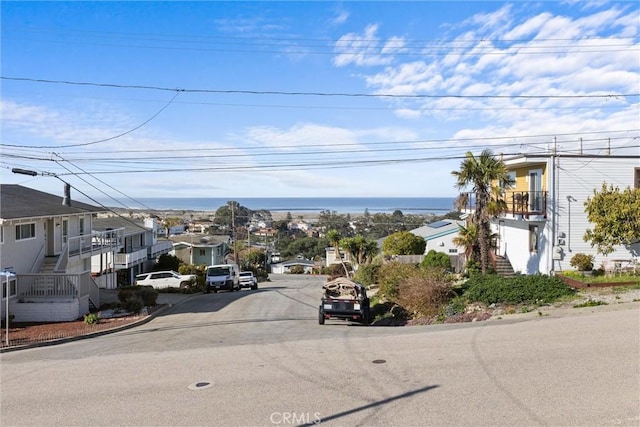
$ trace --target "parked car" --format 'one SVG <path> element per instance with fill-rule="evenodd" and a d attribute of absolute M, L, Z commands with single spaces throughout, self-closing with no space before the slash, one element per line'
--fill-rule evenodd
<path fill-rule="evenodd" d="M 151 286 L 155 289 L 176 288 L 182 288 L 190 286 L 196 281 L 196 275 L 182 275 L 174 271 L 158 271 L 156 272 L 151 272 L 137 275 L 134 284 L 142 286 Z"/>
<path fill-rule="evenodd" d="M 254 275 L 252 271 L 242 271 L 239 276 L 240 288 L 250 288 L 251 290 L 255 290 L 258 288 L 258 284 L 257 279 Z"/>

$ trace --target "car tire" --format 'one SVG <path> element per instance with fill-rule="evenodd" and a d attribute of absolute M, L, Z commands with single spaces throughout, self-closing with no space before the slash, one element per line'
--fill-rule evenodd
<path fill-rule="evenodd" d="M 325 317 L 323 312 L 322 309 L 319 309 L 319 312 L 318 321 L 320 325 L 324 325 L 325 323 Z"/>

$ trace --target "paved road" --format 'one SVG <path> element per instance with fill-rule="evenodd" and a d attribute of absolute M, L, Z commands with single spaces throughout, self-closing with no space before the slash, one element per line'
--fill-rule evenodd
<path fill-rule="evenodd" d="M 87 425 L 246 426 L 312 424 L 319 419 L 328 425 L 577 425 L 640 425 L 640 329 L 638 304 L 577 310 L 567 317 L 519 318 L 470 324 L 396 328 L 365 327 L 332 321 L 323 326 L 316 324 L 321 278 L 302 276 L 275 276 L 258 291 L 196 295 L 143 326 L 94 339 L 0 355 L 1 380 L 0 425 Z"/>

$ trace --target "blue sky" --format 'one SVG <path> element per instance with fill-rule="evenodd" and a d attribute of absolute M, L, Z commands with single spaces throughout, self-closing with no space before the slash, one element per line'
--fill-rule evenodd
<path fill-rule="evenodd" d="M 555 140 L 559 152 L 578 152 L 581 142 L 585 154 L 602 154 L 608 144 L 613 154 L 640 155 L 640 10 L 637 2 L 576 1 L 554 2 L 53 2 L 1 2 L 2 17 L 2 133 L 0 169 L 3 183 L 19 183 L 48 192 L 61 193 L 61 182 L 47 174 L 55 174 L 92 197 L 104 199 L 105 194 L 128 203 L 124 197 L 225 197 L 456 196 L 452 174 L 466 151 L 478 153 L 485 148 L 508 155 L 549 152 Z M 10 173 L 16 167 L 45 173 L 35 177 Z"/>

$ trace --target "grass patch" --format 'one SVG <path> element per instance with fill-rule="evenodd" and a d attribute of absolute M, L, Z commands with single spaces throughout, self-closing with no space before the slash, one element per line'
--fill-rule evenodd
<path fill-rule="evenodd" d="M 604 305 L 608 305 L 608 303 L 598 300 L 590 299 L 586 301 L 575 305 L 572 307 L 577 308 L 592 307 Z"/>

